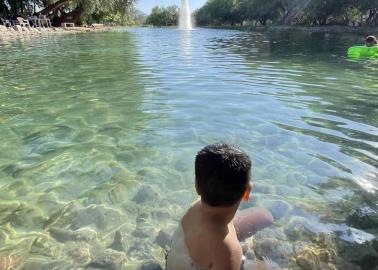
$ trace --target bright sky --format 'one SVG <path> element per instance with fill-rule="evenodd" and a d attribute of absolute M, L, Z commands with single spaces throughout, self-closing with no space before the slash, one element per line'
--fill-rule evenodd
<path fill-rule="evenodd" d="M 180 6 L 181 0 L 138 0 L 137 2 L 137 6 L 139 10 L 147 14 L 149 14 L 152 8 L 157 5 L 161 6 L 165 6 L 174 5 Z M 207 1 L 205 0 L 189 0 L 189 4 L 192 12 L 200 7 Z"/>

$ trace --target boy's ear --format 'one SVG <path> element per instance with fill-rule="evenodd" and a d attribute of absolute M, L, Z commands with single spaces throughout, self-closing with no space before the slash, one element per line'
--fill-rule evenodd
<path fill-rule="evenodd" d="M 243 202 L 248 202 L 250 199 L 250 194 L 252 190 L 252 186 L 251 183 L 249 183 L 243 195 L 243 199 L 242 197 Z"/>

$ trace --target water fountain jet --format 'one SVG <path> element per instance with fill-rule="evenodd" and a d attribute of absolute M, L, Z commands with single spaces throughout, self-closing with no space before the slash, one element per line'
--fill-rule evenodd
<path fill-rule="evenodd" d="M 182 30 L 192 30 L 192 26 L 191 15 L 188 0 L 181 0 L 181 5 L 179 19 L 179 29 Z"/>

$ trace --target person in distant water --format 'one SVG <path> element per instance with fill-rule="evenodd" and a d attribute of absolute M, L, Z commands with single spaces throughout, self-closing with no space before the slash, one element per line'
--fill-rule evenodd
<path fill-rule="evenodd" d="M 374 36 L 368 36 L 365 41 L 366 46 L 369 47 L 373 47 L 378 45 L 378 42 L 376 37 Z"/>
<path fill-rule="evenodd" d="M 269 267 L 270 261 L 262 268 L 253 262 L 245 263 L 243 269 L 244 259 L 242 249 L 239 242 L 273 223 L 273 217 L 268 210 L 257 208 L 250 208 L 236 213 L 242 200 L 248 202 L 252 190 L 251 177 L 251 161 L 248 155 L 236 146 L 225 144 L 215 144 L 204 147 L 197 155 L 195 161 L 195 188 L 200 198 L 186 213 L 181 220 L 177 229 L 172 238 L 171 249 L 167 256 L 167 270 L 217 270 L 264 269 L 279 269 L 275 266 Z"/>

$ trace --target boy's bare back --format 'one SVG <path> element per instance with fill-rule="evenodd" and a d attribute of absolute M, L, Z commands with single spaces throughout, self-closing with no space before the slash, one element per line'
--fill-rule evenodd
<path fill-rule="evenodd" d="M 222 216 L 213 215 L 207 212 L 206 206 L 202 205 L 200 201 L 199 201 L 191 207 L 182 219 L 182 225 L 188 250 L 191 257 L 198 265 L 205 269 L 218 270 L 238 270 L 241 268 L 242 256 L 243 256 L 241 246 L 240 246 L 232 220 L 229 221 Z"/>

